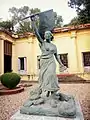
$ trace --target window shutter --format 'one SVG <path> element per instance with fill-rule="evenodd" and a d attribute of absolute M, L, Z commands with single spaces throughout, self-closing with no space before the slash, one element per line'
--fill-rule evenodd
<path fill-rule="evenodd" d="M 20 59 L 18 57 L 18 71 L 20 71 Z"/>
<path fill-rule="evenodd" d="M 24 69 L 26 72 L 27 68 L 27 65 L 26 56 L 24 59 Z"/>

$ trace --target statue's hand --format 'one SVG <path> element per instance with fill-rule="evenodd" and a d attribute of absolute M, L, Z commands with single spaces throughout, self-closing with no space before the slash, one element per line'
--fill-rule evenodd
<path fill-rule="evenodd" d="M 30 20 L 35 21 L 35 18 L 33 17 L 30 18 L 32 19 Z"/>
<path fill-rule="evenodd" d="M 63 65 L 64 66 L 60 66 L 59 71 L 62 72 L 68 72 L 67 67 Z"/>
<path fill-rule="evenodd" d="M 68 68 L 62 72 L 66 73 L 69 73 Z"/>
<path fill-rule="evenodd" d="M 30 17 L 32 21 L 35 21 L 36 20 L 35 15 L 33 15 Z"/>

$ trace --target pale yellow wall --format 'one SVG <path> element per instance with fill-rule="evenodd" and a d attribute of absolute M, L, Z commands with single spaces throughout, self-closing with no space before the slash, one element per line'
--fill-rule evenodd
<path fill-rule="evenodd" d="M 25 39 L 18 39 L 13 45 L 13 71 L 18 72 L 18 57 L 26 57 L 27 61 L 27 73 L 25 74 L 33 74 L 33 64 L 35 64 L 31 62 L 33 62 L 33 54 L 32 56 L 33 52 L 33 42 L 32 38 L 25 38 L 27 39 L 23 38 Z"/>
<path fill-rule="evenodd" d="M 78 61 L 79 65 L 78 63 L 80 72 L 84 72 L 83 65 L 83 59 L 82 52 L 88 52 L 89 51 L 90 53 L 90 30 L 85 30 L 81 31 L 81 30 L 77 32 L 77 42 L 78 56 Z"/>
<path fill-rule="evenodd" d="M 13 42 L 12 47 L 12 68 L 13 72 L 17 72 L 17 62 L 16 49 L 16 44 L 17 43 Z"/>
<path fill-rule="evenodd" d="M 33 61 L 33 72 L 36 76 L 38 74 L 37 61 L 37 56 L 42 54 L 38 53 L 40 52 L 40 49 L 38 47 L 38 42 L 36 38 L 34 36 L 33 41 L 34 41 L 33 48 L 33 55 L 32 53 Z"/>
<path fill-rule="evenodd" d="M 73 38 L 71 38 L 71 34 L 69 32 L 68 34 L 66 33 L 67 34 L 63 33 L 59 34 L 60 33 L 56 34 L 54 39 L 55 39 L 53 43 L 57 46 L 57 50 L 58 54 L 63 54 L 68 53 L 68 62 L 69 72 L 77 72 L 78 71 L 77 64 L 76 51 L 75 40 L 74 36 Z M 59 75 L 60 72 L 58 70 L 59 64 L 57 68 L 57 72 Z"/>
<path fill-rule="evenodd" d="M 14 41 L 14 37 L 13 39 L 10 35 L 6 34 L 8 33 L 0 32 L 0 37 L 4 38 L 2 39 L 4 40 L 8 40 L 6 41 L 13 42 Z"/>
<path fill-rule="evenodd" d="M 4 72 L 4 40 L 6 40 L 13 43 L 14 39 L 9 35 L 3 32 L 0 32 L 0 74 L 3 74 Z"/>
<path fill-rule="evenodd" d="M 54 39 L 53 44 L 55 44 L 56 45 L 58 54 L 61 54 L 68 53 L 68 60 L 69 72 L 77 72 L 78 71 L 77 64 L 76 52 L 75 39 L 71 38 L 71 34 L 69 33 L 59 33 L 54 35 Z M 37 56 L 40 55 L 41 55 L 41 50 L 40 52 L 39 44 L 37 39 L 35 39 L 34 44 L 35 47 L 33 48 L 34 52 L 34 56 L 35 54 L 34 59 L 34 71 L 36 71 L 37 67 Z M 56 72 L 57 74 L 61 73 L 59 71 L 59 64 L 56 62 L 57 67 Z"/>
<path fill-rule="evenodd" d="M 73 31 L 69 32 L 59 33 L 54 34 L 54 39 L 53 44 L 55 44 L 56 45 L 58 54 L 61 54 L 68 53 L 68 61 L 69 73 L 77 73 L 84 72 L 83 69 L 82 55 L 81 52 L 90 51 L 90 30 L 79 30 L 77 31 Z M 38 43 L 37 38 L 34 43 L 36 44 L 36 46 L 34 50 L 35 51 L 37 51 L 33 54 L 37 56 L 41 54 L 41 53 Z M 57 74 L 61 73 L 59 71 L 59 65 L 56 61 L 57 66 L 56 71 Z M 36 56 L 35 58 L 35 62 L 34 63 L 36 67 Z M 37 67 L 36 68 L 37 70 Z M 34 69 L 35 71 L 35 68 Z"/>
<path fill-rule="evenodd" d="M 87 30 L 75 30 L 67 32 L 57 33 L 54 34 L 54 38 L 53 43 L 54 44 L 56 45 L 58 54 L 63 54 L 68 53 L 68 61 L 69 73 L 77 73 L 81 72 L 82 73 L 84 72 L 83 69 L 82 55 L 81 53 L 86 51 L 90 51 L 90 29 L 85 29 Z M 12 42 L 12 69 L 14 72 L 18 72 L 18 57 L 26 57 L 27 59 L 27 75 L 38 75 L 39 71 L 37 67 L 37 56 L 41 55 L 41 52 L 39 47 L 39 43 L 36 37 L 32 36 L 27 37 L 29 38 L 15 39 L 6 34 L 1 32 L 0 35 L 4 40 L 7 40 Z M 0 40 L 0 56 L 3 56 L 1 57 L 0 58 L 0 71 L 2 74 L 4 70 L 3 61 L 4 63 L 3 55 L 4 51 L 3 50 L 3 40 Z M 56 73 L 59 74 L 59 65 L 56 61 L 57 66 Z M 28 79 L 28 77 L 26 76 L 23 78 Z"/>

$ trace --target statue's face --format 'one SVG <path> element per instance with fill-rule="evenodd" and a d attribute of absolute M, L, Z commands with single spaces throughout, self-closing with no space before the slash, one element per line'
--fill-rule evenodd
<path fill-rule="evenodd" d="M 44 36 L 46 40 L 50 40 L 51 42 L 52 34 L 50 31 L 46 31 Z"/>

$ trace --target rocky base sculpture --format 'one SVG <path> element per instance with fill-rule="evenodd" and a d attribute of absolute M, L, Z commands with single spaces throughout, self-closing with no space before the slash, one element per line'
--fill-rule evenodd
<path fill-rule="evenodd" d="M 54 94 L 49 96 L 50 97 L 46 97 L 45 93 L 41 94 L 41 96 L 35 98 L 35 96 L 33 96 L 25 102 L 23 106 L 20 110 L 20 113 L 24 114 L 33 115 L 40 115 L 49 116 L 64 117 L 75 118 L 76 116 L 76 107 L 74 97 L 72 96 L 66 95 L 58 92 Z"/>

